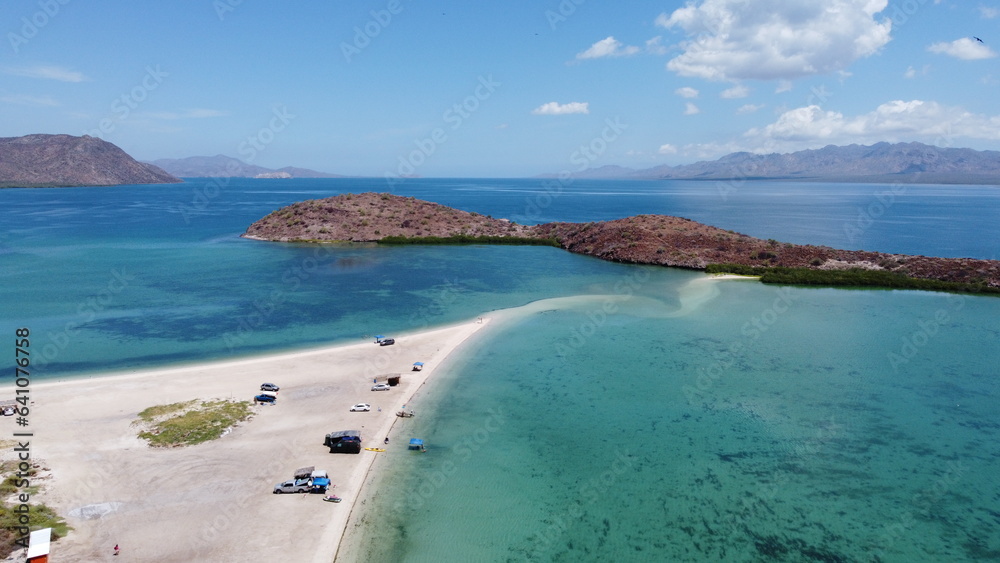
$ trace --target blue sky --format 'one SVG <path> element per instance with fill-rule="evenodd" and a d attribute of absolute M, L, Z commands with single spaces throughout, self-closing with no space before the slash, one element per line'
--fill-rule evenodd
<path fill-rule="evenodd" d="M 74 0 L 5 0 L 0 6 L 0 137 L 46 132 L 101 136 L 142 160 L 224 154 L 267 167 L 298 166 L 342 174 L 373 176 L 412 174 L 428 177 L 517 177 L 610 164 L 639 168 L 712 159 L 734 151 L 785 152 L 834 144 L 916 141 L 945 146 L 1000 150 L 1000 0 L 799 0 L 596 1 L 590 0 L 473 3 L 465 1 L 275 2 L 236 0 L 93 2 Z"/>

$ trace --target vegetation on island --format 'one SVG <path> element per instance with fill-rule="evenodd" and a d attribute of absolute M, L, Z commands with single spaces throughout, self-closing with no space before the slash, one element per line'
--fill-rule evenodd
<path fill-rule="evenodd" d="M 765 240 L 695 222 L 684 218 L 659 215 L 642 215 L 607 221 L 580 223 L 556 222 L 530 226 L 394 194 L 362 193 L 301 202 L 279 209 L 251 225 L 243 237 L 280 242 L 297 242 L 405 244 L 485 244 L 552 245 L 573 252 L 615 262 L 658 265 L 708 271 L 721 263 L 732 272 L 754 272 L 764 283 L 903 288 L 992 294 L 1000 292 L 1000 261 L 963 258 L 938 258 L 785 243 L 770 239 Z"/>
<path fill-rule="evenodd" d="M 513 237 L 479 235 L 481 236 L 465 235 L 453 235 L 444 237 L 432 236 L 420 237 L 388 236 L 378 241 L 379 244 L 390 245 L 411 245 L 415 244 L 426 245 L 469 245 L 478 244 L 501 245 L 516 245 L 549 246 L 560 247 L 559 241 L 549 238 Z"/>
<path fill-rule="evenodd" d="M 807 285 L 833 287 L 882 288 L 895 289 L 910 289 L 934 291 L 968 293 L 1000 294 L 1000 287 L 989 287 L 984 280 L 976 280 L 968 282 L 954 282 L 910 277 L 894 272 L 856 268 L 837 270 L 824 270 L 805 268 L 748 266 L 739 264 L 709 264 L 705 270 L 708 274 L 731 274 L 757 277 L 763 283 L 789 285 Z"/>
<path fill-rule="evenodd" d="M 173 447 L 198 444 L 219 438 L 239 423 L 253 416 L 250 401 L 235 401 L 229 400 L 203 401 L 193 400 L 185 402 L 150 407 L 137 414 L 139 419 L 132 423 L 147 428 L 138 434 L 139 438 L 147 440 L 151 447 Z"/>

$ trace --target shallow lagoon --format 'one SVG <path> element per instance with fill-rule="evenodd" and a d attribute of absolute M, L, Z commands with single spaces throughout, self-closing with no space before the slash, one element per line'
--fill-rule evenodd
<path fill-rule="evenodd" d="M 683 315 L 671 316 L 692 274 L 654 271 L 633 298 L 622 301 L 615 315 L 599 316 L 609 292 L 515 315 L 490 331 L 417 401 L 417 410 L 431 415 L 399 423 L 429 443 L 427 455 L 396 451 L 360 526 L 349 539 L 366 547 L 364 561 L 969 561 L 996 556 L 1000 543 L 995 522 L 1000 496 L 996 366 L 1000 361 L 993 321 L 1000 312 L 1000 300 L 913 292 L 798 289 L 783 290 L 743 281 L 710 282 L 714 294 Z M 906 340 L 923 344 L 895 370 L 889 354 L 902 353 Z M 918 335 L 939 310 L 949 317 L 925 338 Z"/>

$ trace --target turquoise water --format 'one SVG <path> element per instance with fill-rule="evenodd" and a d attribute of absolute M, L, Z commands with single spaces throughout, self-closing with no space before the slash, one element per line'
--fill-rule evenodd
<path fill-rule="evenodd" d="M 435 378 L 439 382 L 416 400 L 421 416 L 405 422 L 429 444 L 427 455 L 388 452 L 392 474 L 376 486 L 375 513 L 351 540 L 375 546 L 369 561 L 974 561 L 1000 558 L 998 331 L 1000 300 L 918 292 L 777 288 L 744 281 L 702 282 L 699 273 L 608 263 L 545 247 L 392 248 L 271 244 L 237 238 L 251 222 L 292 201 L 385 188 L 378 180 L 237 180 L 220 187 L 199 179 L 183 185 L 56 190 L 0 190 L 0 331 L 31 327 L 34 377 L 70 377 L 329 344 L 469 320 L 491 311 L 533 304 L 533 309 L 504 313 Z M 414 180 L 397 187 L 396 192 L 521 222 L 602 220 L 642 213 L 669 213 L 766 238 L 842 247 L 948 256 L 997 257 L 998 189 L 979 186 L 910 186 L 873 208 L 886 186 L 744 183 L 723 192 L 709 183 L 589 181 L 554 187 L 542 180 Z"/>
<path fill-rule="evenodd" d="M 607 298 L 580 299 L 578 305 L 528 314 L 506 323 L 453 365 L 446 380 L 416 401 L 418 410 L 433 416 L 406 421 L 400 437 L 417 436 L 430 443 L 427 454 L 396 453 L 377 489 L 371 518 L 349 538 L 367 547 L 365 561 L 970 561 L 1000 558 L 1000 496 L 996 366 L 1000 364 L 996 325 L 1000 300 L 911 292 L 777 289 L 750 282 L 717 282 L 717 294 L 686 315 L 669 316 L 690 274 L 653 270 L 633 297 L 606 318 L 600 315 Z M 927 327 L 912 355 L 903 356 L 904 338 L 912 340 Z M 930 322 L 943 311 L 947 318 L 935 330 Z M 622 276 L 639 275 L 624 266 Z"/>

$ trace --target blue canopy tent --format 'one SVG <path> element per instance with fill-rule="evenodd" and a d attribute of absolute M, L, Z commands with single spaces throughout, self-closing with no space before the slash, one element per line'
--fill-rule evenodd
<path fill-rule="evenodd" d="M 386 337 L 383 335 L 376 335 L 375 338 L 375 343 L 379 343 Z"/>
<path fill-rule="evenodd" d="M 424 450 L 423 440 L 414 438 L 409 441 L 408 450 Z"/>
<path fill-rule="evenodd" d="M 423 369 L 424 363 L 422 362 L 414 362 L 412 370 L 415 371 L 420 371 Z"/>

